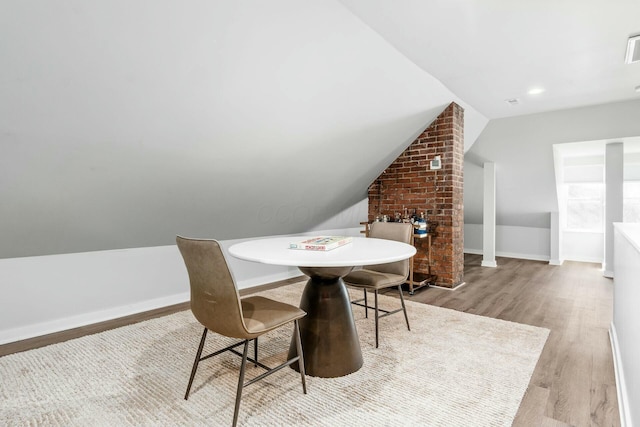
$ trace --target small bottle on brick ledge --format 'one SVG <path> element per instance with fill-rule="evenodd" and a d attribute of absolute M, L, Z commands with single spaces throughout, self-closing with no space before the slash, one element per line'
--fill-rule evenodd
<path fill-rule="evenodd" d="M 427 223 L 424 212 L 420 213 L 420 217 L 414 224 L 414 233 L 420 235 L 427 234 Z"/>

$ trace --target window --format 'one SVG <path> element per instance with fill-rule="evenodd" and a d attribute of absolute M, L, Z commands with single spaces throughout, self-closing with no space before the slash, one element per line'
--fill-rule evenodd
<path fill-rule="evenodd" d="M 604 185 L 601 183 L 569 183 L 565 185 L 566 193 L 566 204 L 567 208 L 565 228 L 570 231 L 581 231 L 602 232 L 604 228 Z M 638 207 L 640 208 L 640 187 L 638 187 L 639 192 Z M 640 209 L 636 212 L 640 215 Z"/>

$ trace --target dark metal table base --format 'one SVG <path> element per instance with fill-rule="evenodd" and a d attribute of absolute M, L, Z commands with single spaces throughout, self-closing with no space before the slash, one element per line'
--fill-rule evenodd
<path fill-rule="evenodd" d="M 310 277 L 304 289 L 300 303 L 300 308 L 307 312 L 307 316 L 299 320 L 300 331 L 305 364 L 306 375 L 328 378 L 342 376 L 358 371 L 363 363 L 359 339 L 355 325 L 348 293 L 342 277 L 349 273 L 353 267 L 300 267 L 301 271 Z M 289 357 L 296 354 L 295 342 L 293 338 L 289 351 Z M 299 370 L 297 362 L 290 366 L 294 369 Z"/>

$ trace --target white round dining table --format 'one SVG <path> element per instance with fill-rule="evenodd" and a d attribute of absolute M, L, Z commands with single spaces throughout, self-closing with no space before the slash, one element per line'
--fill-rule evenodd
<path fill-rule="evenodd" d="M 351 243 L 328 251 L 290 249 L 289 244 L 305 238 L 305 235 L 273 238 L 256 239 L 232 245 L 228 250 L 229 254 L 240 259 L 273 265 L 296 266 L 309 277 L 301 297 L 300 306 L 308 314 L 299 323 L 305 362 L 305 370 L 308 375 L 320 377 L 340 377 L 356 371 L 363 365 L 362 354 L 347 289 L 342 279 L 355 267 L 393 262 L 411 258 L 416 252 L 415 247 L 409 244 L 385 239 L 354 237 Z M 296 355 L 295 343 L 292 339 L 289 354 Z M 300 369 L 294 364 L 293 369 Z"/>

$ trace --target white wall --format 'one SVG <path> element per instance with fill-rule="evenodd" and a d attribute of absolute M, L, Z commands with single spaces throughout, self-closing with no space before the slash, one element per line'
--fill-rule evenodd
<path fill-rule="evenodd" d="M 483 224 L 470 224 L 464 223 L 464 253 L 483 254 Z"/>
<path fill-rule="evenodd" d="M 496 163 L 496 211 L 497 231 L 496 254 L 500 256 L 512 256 L 536 259 L 549 259 L 550 251 L 546 245 L 551 227 L 549 212 L 559 212 L 553 145 L 561 143 L 600 140 L 628 140 L 640 134 L 640 101 L 630 101 L 500 119 L 490 121 L 474 145 L 465 154 L 464 212 L 465 216 L 465 251 L 479 253 L 482 247 L 481 233 L 476 228 L 483 222 L 480 184 L 484 178 L 481 164 L 488 161 Z M 593 235 L 565 233 L 560 240 L 562 259 L 596 262 L 602 262 L 602 241 L 590 245 L 599 238 Z"/>
<path fill-rule="evenodd" d="M 466 167 L 471 163 L 478 165 L 488 161 L 496 163 L 496 216 L 498 225 L 540 228 L 550 228 L 549 212 L 559 211 L 556 190 L 556 179 L 554 169 L 553 144 L 597 140 L 624 140 L 629 137 L 640 136 L 640 100 L 631 101 L 592 106 L 502 119 L 491 120 L 472 147 L 465 154 L 465 194 L 477 187 L 477 180 L 482 180 L 482 170 L 478 167 Z M 482 223 L 481 198 L 465 196 L 465 222 L 472 224 Z"/>
<path fill-rule="evenodd" d="M 497 226 L 496 233 L 496 255 L 506 257 L 549 261 L 551 249 L 550 229 L 544 228 L 504 226 Z M 603 233 L 575 232 L 563 232 L 562 237 L 562 260 L 598 263 L 602 263 L 604 254 L 603 249 Z M 464 224 L 464 231 L 465 238 L 464 249 L 466 253 L 482 254 L 483 236 L 482 224 Z"/>
<path fill-rule="evenodd" d="M 496 228 L 496 256 L 547 261 L 550 259 L 550 244 L 549 229 L 545 228 L 502 226 L 498 225 Z M 464 224 L 464 251 L 467 253 L 482 254 L 483 246 L 483 224 Z"/>
<path fill-rule="evenodd" d="M 2 287 L 2 297 L 0 301 L 0 344 L 11 342 L 77 327 L 187 301 L 189 297 L 188 277 L 181 255 L 175 245 L 165 246 L 5 259 L 0 259 L 0 283 Z M 254 263 L 227 256 L 228 263 L 240 289 L 303 275 L 297 268 Z M 339 229 L 310 231 L 302 234 L 346 235 L 359 236 L 360 227 L 344 227 Z M 220 241 L 225 252 L 231 245 L 246 239 Z"/>
<path fill-rule="evenodd" d="M 550 260 L 550 229 L 542 228 L 503 226 L 497 226 L 496 233 L 496 255 L 506 257 L 537 260 Z M 569 232 L 563 232 L 563 260 L 567 260 L 584 262 L 603 263 L 603 233 Z M 466 253 L 482 254 L 482 224 L 465 224 L 464 229 L 465 236 L 464 249 Z"/>
<path fill-rule="evenodd" d="M 181 257 L 175 246 L 155 247 L 7 259 L 0 259 L 0 280 L 2 287 L 2 297 L 0 301 L 0 344 L 59 331 L 189 300 L 188 282 Z"/>
<path fill-rule="evenodd" d="M 311 227 L 310 231 L 319 230 L 334 230 L 345 227 L 346 224 L 349 230 L 353 229 L 359 226 L 361 222 L 368 221 L 368 198 L 364 198 L 364 199 L 323 222 Z M 364 226 L 360 226 L 361 229 L 364 230 Z"/>
<path fill-rule="evenodd" d="M 640 422 L 640 365 L 640 320 L 640 288 L 639 284 L 640 270 L 640 224 L 624 224 L 616 223 L 614 234 L 614 297 L 613 320 L 610 331 L 614 356 L 618 394 L 622 425 L 631 427 Z"/>
<path fill-rule="evenodd" d="M 562 248 L 563 260 L 568 260 L 584 262 L 601 263 L 604 261 L 604 233 L 592 232 L 576 232 L 564 231 L 562 234 Z"/>

